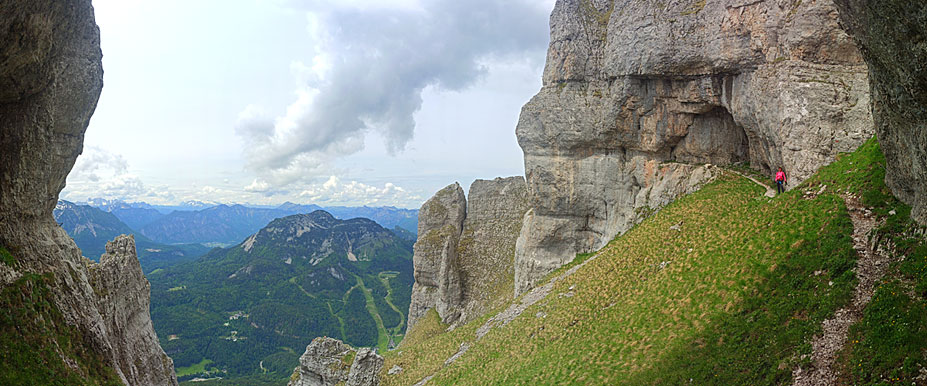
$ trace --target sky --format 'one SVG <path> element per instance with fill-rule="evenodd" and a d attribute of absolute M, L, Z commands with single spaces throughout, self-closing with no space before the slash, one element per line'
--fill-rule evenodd
<path fill-rule="evenodd" d="M 514 133 L 520 109 L 539 89 L 549 35 L 548 21 L 554 0 L 233 0 L 93 0 L 103 51 L 104 89 L 86 133 L 83 154 L 78 158 L 60 198 L 80 202 L 94 197 L 165 205 L 189 201 L 270 205 L 291 201 L 302 204 L 391 206 L 417 208 L 436 191 L 456 181 L 466 188 L 473 180 L 524 174 L 523 157 Z"/>

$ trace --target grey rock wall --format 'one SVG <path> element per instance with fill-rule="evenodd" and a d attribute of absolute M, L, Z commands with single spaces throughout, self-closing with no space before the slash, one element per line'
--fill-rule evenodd
<path fill-rule="evenodd" d="M 476 180 L 471 184 L 468 197 L 464 196 L 462 188 L 456 183 L 439 191 L 423 205 L 419 213 L 419 238 L 415 245 L 414 265 L 415 281 L 409 315 L 409 330 L 428 309 L 434 308 L 444 323 L 456 325 L 466 322 L 511 299 L 515 272 L 514 265 L 515 246 L 527 208 L 527 190 L 524 178 L 520 176 L 489 180 Z"/>
<path fill-rule="evenodd" d="M 89 266 L 90 282 L 97 296 L 98 308 L 103 318 L 112 345 L 117 366 L 128 380 L 132 380 L 131 384 L 158 385 L 176 384 L 173 362 L 160 347 L 150 317 L 150 285 L 143 273 L 138 259 L 134 237 L 123 235 L 106 244 L 106 253 L 101 256 L 99 264 L 93 264 Z"/>
<path fill-rule="evenodd" d="M 462 314 L 458 323 L 465 323 L 511 300 L 515 274 L 514 261 L 516 241 L 520 232 L 525 214 L 528 209 L 527 188 L 524 177 L 519 176 L 490 180 L 476 180 L 470 186 L 467 205 L 467 215 L 458 245 L 458 254 L 462 293 Z"/>
<path fill-rule="evenodd" d="M 864 0 L 836 0 L 844 26 L 852 33 L 859 43 L 866 61 L 869 65 L 872 107 L 880 144 L 887 161 L 886 182 L 896 196 L 904 202 L 912 206 L 912 217 L 922 224 L 927 225 L 927 63 L 927 47 L 924 43 L 927 38 L 927 1 L 895 0 L 874 1 Z"/>
<path fill-rule="evenodd" d="M 52 273 L 55 279 L 52 289 L 55 301 L 68 324 L 78 328 L 90 348 L 105 358 L 123 382 L 132 385 L 156 384 L 167 385 L 176 384 L 172 364 L 158 345 L 147 314 L 148 300 L 147 286 L 132 252 L 122 251 L 97 268 L 102 280 L 94 287 L 90 284 L 92 275 L 74 242 L 54 221 L 52 213 L 67 176 L 82 148 L 83 136 L 96 105 L 102 86 L 102 70 L 99 34 L 90 0 L 5 0 L 0 5 L 0 244 L 14 252 L 18 261 L 15 269 L 3 268 L 1 287 L 23 272 Z M 115 295 L 107 299 L 98 297 L 96 291 L 110 292 Z M 125 365 L 126 360 L 141 360 L 144 366 Z M 127 276 L 116 278 L 109 273 L 117 271 Z"/>
<path fill-rule="evenodd" d="M 336 385 L 355 386 L 375 386 L 379 384 L 378 376 L 383 364 L 383 358 L 367 347 L 356 350 L 338 340 L 326 337 L 321 337 L 313 340 L 307 347 L 305 352 L 300 358 L 300 364 L 294 371 L 294 376 L 287 386 L 332 386 Z"/>
<path fill-rule="evenodd" d="M 654 210 L 706 182 L 715 174 L 699 165 L 749 162 L 752 167 L 770 174 L 780 165 L 789 174 L 792 187 L 835 158 L 837 152 L 850 151 L 874 134 L 869 105 L 867 68 L 853 41 L 838 27 L 836 8 L 831 0 L 804 1 L 778 0 L 671 0 L 659 2 L 628 0 L 558 0 L 551 16 L 551 38 L 541 91 L 523 108 L 516 131 L 524 155 L 530 207 L 516 251 L 516 294 L 530 288 L 538 278 L 573 259 L 576 253 L 594 251 Z"/>
<path fill-rule="evenodd" d="M 441 190 L 423 204 L 419 212 L 418 239 L 414 246 L 413 264 L 415 281 L 408 316 L 407 330 L 411 329 L 415 324 L 429 309 L 434 308 L 444 323 L 453 323 L 459 318 L 461 302 L 460 272 L 458 264 L 457 247 L 466 215 L 466 198 L 462 189 L 457 182 Z"/>

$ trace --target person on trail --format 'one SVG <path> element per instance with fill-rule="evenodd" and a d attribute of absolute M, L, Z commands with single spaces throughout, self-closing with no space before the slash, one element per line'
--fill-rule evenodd
<path fill-rule="evenodd" d="M 787 182 L 787 177 L 781 167 L 779 167 L 777 172 L 775 175 L 775 179 L 777 187 L 777 194 L 785 192 L 785 188 L 784 187 Z"/>

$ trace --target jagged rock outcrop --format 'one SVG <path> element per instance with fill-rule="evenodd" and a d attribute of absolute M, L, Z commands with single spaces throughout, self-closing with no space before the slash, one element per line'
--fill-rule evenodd
<path fill-rule="evenodd" d="M 927 66 L 927 47 L 924 43 L 927 38 L 927 3 L 922 1 L 894 0 L 871 1 L 867 0 L 835 0 L 840 12 L 842 24 L 858 41 L 865 59 L 869 66 L 872 106 L 879 141 L 886 158 L 886 183 L 900 200 L 912 206 L 912 217 L 921 223 L 927 225 Z"/>
<path fill-rule="evenodd" d="M 149 310 L 150 304 L 150 285 L 143 273 L 138 259 L 134 237 L 123 235 L 106 244 L 106 253 L 101 256 L 99 264 L 91 264 L 89 268 L 90 282 L 97 296 L 97 304 L 106 326 L 119 368 L 127 379 L 135 380 L 133 384 L 160 385 L 171 383 L 174 375 L 173 363 L 160 347 L 153 328 Z"/>
<path fill-rule="evenodd" d="M 531 210 L 525 220 L 516 255 L 516 293 L 530 287 L 539 277 L 573 259 L 576 253 L 595 250 L 660 206 L 700 185 L 713 174 L 697 165 L 749 162 L 752 167 L 770 173 L 781 165 L 790 176 L 790 187 L 802 181 L 840 152 L 853 150 L 872 135 L 866 67 L 853 41 L 838 27 L 836 10 L 832 1 L 750 0 L 671 0 L 659 3 L 625 0 L 558 0 L 551 18 L 551 40 L 541 91 L 523 108 L 516 132 L 524 154 Z"/>
<path fill-rule="evenodd" d="M 511 298 L 515 271 L 514 266 L 515 246 L 527 208 L 527 186 L 522 176 L 476 181 L 471 184 L 468 196 L 464 196 L 462 188 L 456 183 L 441 190 L 423 205 L 419 213 L 419 237 L 415 247 L 414 266 L 416 275 L 409 315 L 409 328 L 430 308 L 435 308 L 444 323 L 453 324 L 465 323 Z"/>
<path fill-rule="evenodd" d="M 122 382 L 133 385 L 151 384 L 164 385 L 176 384 L 172 363 L 158 345 L 147 317 L 148 293 L 127 293 L 115 294 L 111 299 L 120 301 L 125 309 L 116 311 L 100 307 L 106 300 L 96 294 L 100 291 L 114 293 L 145 286 L 138 263 L 124 265 L 119 262 L 129 258 L 116 258 L 110 266 L 96 268 L 102 274 L 114 269 L 130 275 L 124 282 L 100 283 L 96 288 L 90 285 L 90 272 L 74 242 L 54 221 L 52 213 L 67 176 L 82 148 L 83 136 L 103 86 L 99 34 L 90 0 L 8 0 L 0 3 L 0 244 L 14 254 L 17 260 L 14 268 L 7 267 L 0 286 L 8 286 L 10 278 L 26 272 L 49 274 L 53 279 L 52 291 L 55 304 L 68 325 L 76 327 L 89 348 L 103 358 Z M 123 365 L 123 355 L 151 366 Z"/>
<path fill-rule="evenodd" d="M 424 203 L 419 212 L 418 239 L 414 246 L 413 264 L 415 281 L 413 288 L 408 319 L 407 329 L 411 329 L 417 320 L 423 316 L 428 309 L 434 308 L 444 323 L 453 323 L 460 315 L 461 296 L 460 277 L 458 262 L 457 247 L 466 215 L 466 198 L 462 189 L 458 183 L 454 183 L 437 192 L 434 196 Z"/>
<path fill-rule="evenodd" d="M 300 358 L 300 365 L 294 370 L 294 374 L 287 386 L 332 386 L 336 385 L 355 386 L 375 386 L 379 384 L 378 374 L 383 366 L 383 358 L 371 349 L 363 348 L 356 350 L 338 340 L 326 337 L 321 337 L 313 340 L 307 347 L 305 352 Z"/>

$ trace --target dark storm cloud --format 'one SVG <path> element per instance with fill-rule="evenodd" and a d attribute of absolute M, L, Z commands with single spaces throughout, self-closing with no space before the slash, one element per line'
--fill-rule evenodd
<path fill-rule="evenodd" d="M 461 90 L 473 85 L 486 72 L 484 62 L 529 58 L 542 58 L 548 41 L 548 9 L 537 2 L 518 0 L 434 0 L 426 1 L 413 8 L 389 8 L 367 9 L 363 7 L 325 6 L 318 3 L 305 8 L 317 18 L 323 39 L 318 50 L 329 66 L 322 77 L 309 76 L 301 88 L 300 98 L 288 107 L 286 116 L 271 119 L 259 110 L 250 109 L 243 114 L 237 131 L 245 139 L 250 167 L 276 182 L 291 182 L 334 157 L 353 153 L 363 148 L 364 135 L 372 130 L 380 132 L 386 140 L 390 152 L 402 151 L 413 136 L 415 125 L 412 115 L 422 107 L 422 91 L 430 86 L 443 90 Z"/>

